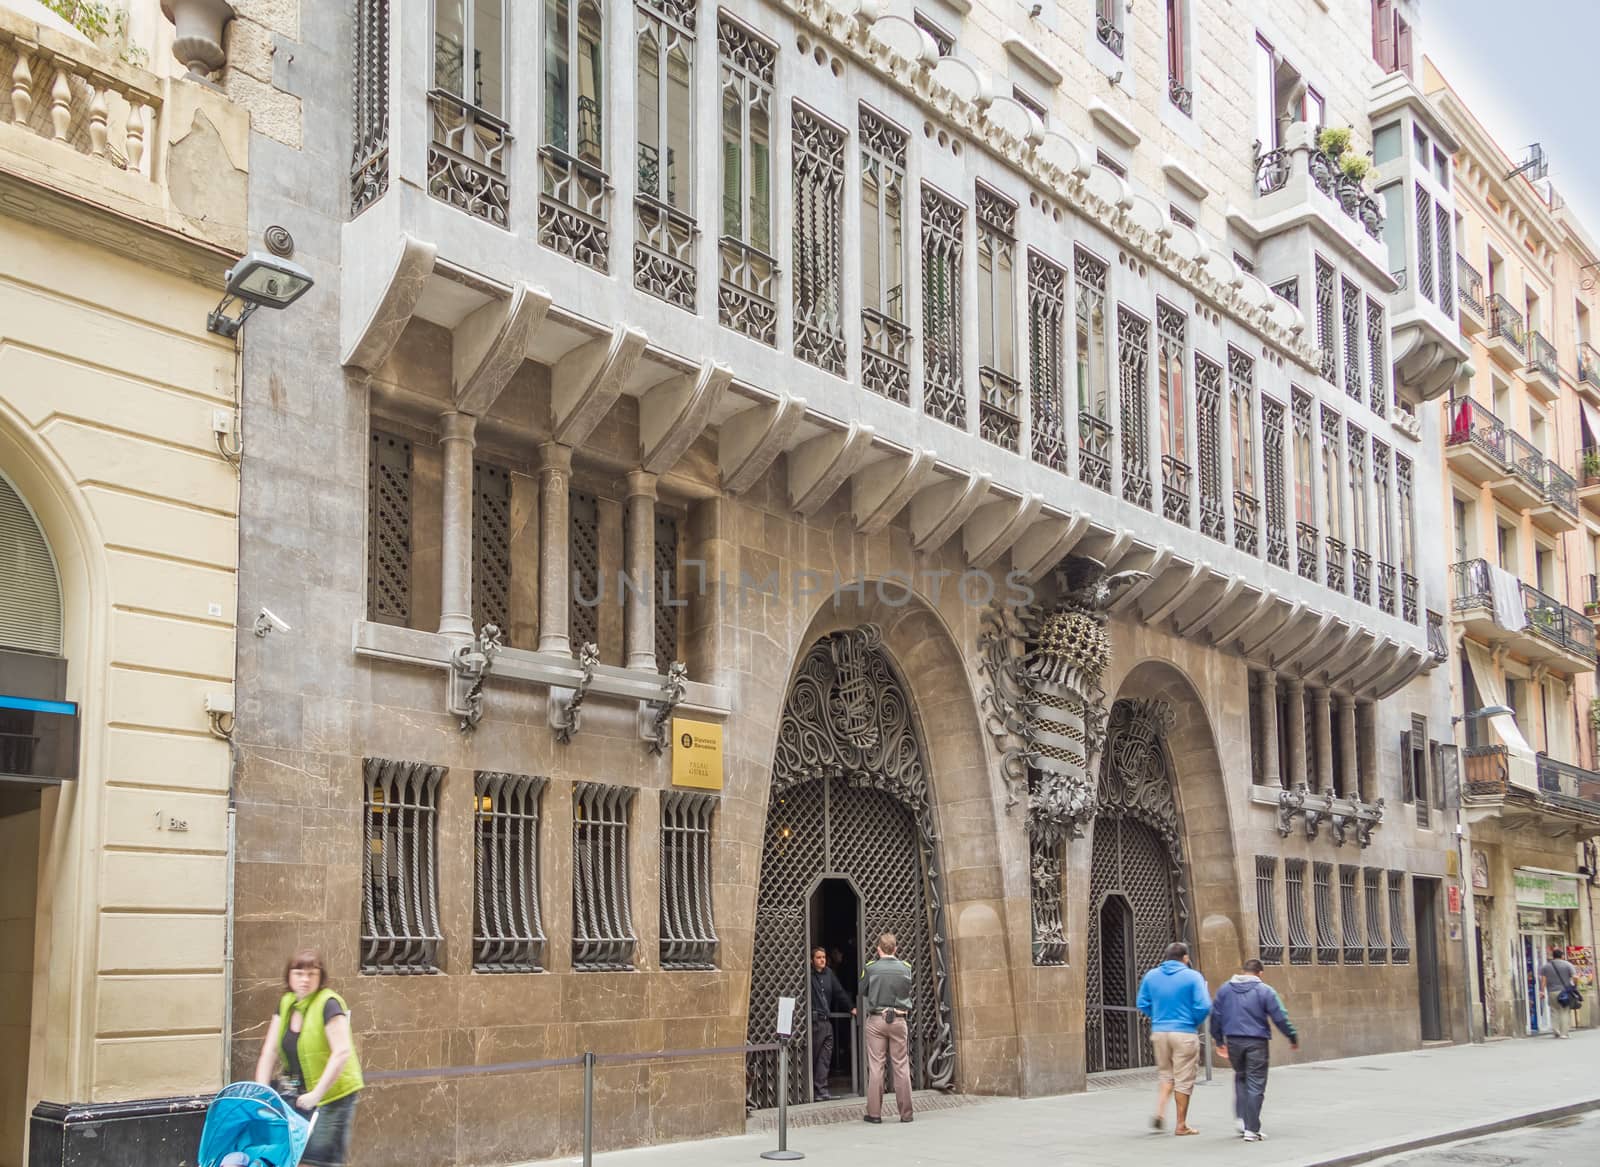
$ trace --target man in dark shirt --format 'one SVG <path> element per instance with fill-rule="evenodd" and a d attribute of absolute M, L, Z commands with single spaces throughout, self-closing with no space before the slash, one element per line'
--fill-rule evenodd
<path fill-rule="evenodd" d="M 830 1012 L 844 1012 L 852 1010 L 852 1003 L 833 969 L 829 967 L 826 952 L 821 946 L 813 950 L 811 958 L 810 995 L 812 1053 L 812 1071 L 815 1100 L 830 1100 L 829 1080 L 834 1041 L 833 1023 L 829 1016 Z"/>
<path fill-rule="evenodd" d="M 866 1123 L 881 1123 L 885 1057 L 891 1062 L 897 1106 L 901 1123 L 913 1120 L 908 1049 L 908 1019 L 912 1005 L 913 972 L 910 965 L 896 956 L 897 941 L 894 934 L 885 932 L 878 940 L 877 959 L 868 963 L 863 976 L 862 993 L 866 1015 L 866 1041 L 868 1065 L 868 1082 Z"/>

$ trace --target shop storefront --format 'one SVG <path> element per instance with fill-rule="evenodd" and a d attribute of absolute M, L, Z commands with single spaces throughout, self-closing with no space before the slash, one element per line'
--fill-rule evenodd
<path fill-rule="evenodd" d="M 1581 945 L 1582 935 L 1576 916 L 1581 904 L 1581 883 L 1577 874 L 1518 867 L 1513 873 L 1517 920 L 1516 965 L 1526 1017 L 1526 1033 L 1548 1033 L 1551 1027 L 1550 1014 L 1554 994 L 1546 992 L 1540 985 L 1539 970 L 1549 958 L 1551 949 Z"/>

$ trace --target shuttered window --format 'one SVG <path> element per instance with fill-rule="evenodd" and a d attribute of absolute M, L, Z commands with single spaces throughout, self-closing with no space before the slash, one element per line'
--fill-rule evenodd
<path fill-rule="evenodd" d="M 9 481 L 0 474 L 0 647 L 60 655 L 63 635 L 62 602 L 58 574 L 51 550 L 33 513 Z"/>

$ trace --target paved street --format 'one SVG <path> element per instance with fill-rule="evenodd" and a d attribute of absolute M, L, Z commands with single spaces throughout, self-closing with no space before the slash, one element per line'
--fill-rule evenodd
<path fill-rule="evenodd" d="M 1519 1167 L 1524 1164 L 1542 1167 L 1589 1167 L 1600 1162 L 1600 1111 L 1593 1111 L 1514 1131 L 1450 1144 L 1423 1151 L 1389 1157 L 1374 1162 L 1374 1167 Z"/>
<path fill-rule="evenodd" d="M 1074 1167 L 1120 1167 L 1141 1162 L 1206 1167 L 1248 1159 L 1289 1167 L 1360 1161 L 1388 1150 L 1562 1106 L 1600 1101 L 1600 1034 L 1582 1031 L 1566 1042 L 1544 1039 L 1505 1041 L 1465 1048 L 1449 1047 L 1280 1068 L 1272 1072 L 1263 1119 L 1266 1142 L 1242 1145 L 1233 1134 L 1230 1071 L 1218 1070 L 1214 1084 L 1197 1087 L 1190 1120 L 1202 1134 L 1181 1141 L 1147 1130 L 1154 1087 L 1137 1086 L 1048 1099 L 995 1099 L 923 1112 L 910 1129 L 900 1129 L 891 1117 L 879 1128 L 857 1122 L 794 1128 L 789 1144 L 815 1162 L 852 1165 L 878 1164 L 891 1156 L 896 1165 L 1058 1165 L 1066 1153 Z M 776 1145 L 772 1135 L 764 1133 L 598 1155 L 605 1167 L 710 1167 L 757 1162 L 759 1153 Z M 1598 1119 L 1590 1115 L 1581 1125 L 1512 1133 L 1502 1145 L 1524 1147 L 1545 1139 L 1568 1158 L 1538 1158 L 1539 1163 L 1600 1163 L 1593 1148 Z M 1498 1150 L 1502 1158 L 1400 1158 L 1409 1167 L 1433 1167 L 1447 1163 L 1518 1163 Z"/>

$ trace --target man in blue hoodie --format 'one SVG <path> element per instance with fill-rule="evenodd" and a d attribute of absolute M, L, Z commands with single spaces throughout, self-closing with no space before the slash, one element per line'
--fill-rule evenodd
<path fill-rule="evenodd" d="M 1136 1003 L 1139 1011 L 1151 1020 L 1151 1039 L 1158 1067 L 1158 1101 L 1151 1127 L 1161 1130 L 1168 1098 L 1176 1094 L 1177 1120 L 1174 1135 L 1192 1135 L 1199 1132 L 1187 1125 L 1187 1114 L 1199 1060 L 1199 1031 L 1212 1007 L 1204 977 L 1190 966 L 1188 946 L 1180 941 L 1168 946 L 1162 964 L 1148 971 L 1142 979 Z"/>
<path fill-rule="evenodd" d="M 1211 1031 L 1219 1055 L 1229 1059 L 1234 1071 L 1236 1111 L 1245 1141 L 1261 1141 L 1260 1118 L 1269 1068 L 1270 1021 L 1289 1039 L 1292 1049 L 1299 1050 L 1297 1030 L 1290 1020 L 1276 992 L 1259 978 L 1264 966 L 1258 958 L 1244 961 L 1242 973 L 1235 975 L 1218 990 L 1210 1020 Z"/>

